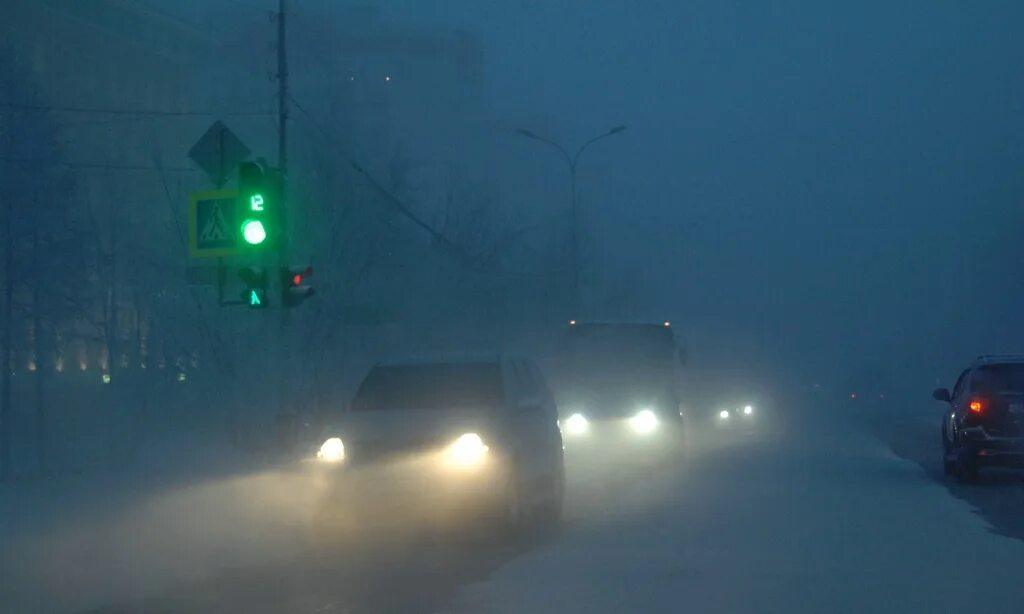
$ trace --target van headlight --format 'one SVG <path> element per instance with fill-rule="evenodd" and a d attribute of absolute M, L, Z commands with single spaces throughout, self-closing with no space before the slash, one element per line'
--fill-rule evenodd
<path fill-rule="evenodd" d="M 489 449 L 478 434 L 474 433 L 467 433 L 462 435 L 449 445 L 447 451 L 447 458 L 451 464 L 463 467 L 471 467 L 476 466 L 483 462 Z"/>
<path fill-rule="evenodd" d="M 742 410 L 743 414 L 748 416 L 753 414 L 754 410 L 753 406 L 749 405 L 745 405 Z"/>
<path fill-rule="evenodd" d="M 629 419 L 629 424 L 633 431 L 639 434 L 649 434 L 657 429 L 659 422 L 656 414 L 651 409 L 643 409 Z"/>
<path fill-rule="evenodd" d="M 334 463 L 344 460 L 345 456 L 345 448 L 341 439 L 337 437 L 333 437 L 326 440 L 321 446 L 317 454 L 317 458 L 322 461 Z"/>
<path fill-rule="evenodd" d="M 565 420 L 564 425 L 565 432 L 570 435 L 579 436 L 586 434 L 589 430 L 590 426 L 588 421 L 585 416 L 578 412 L 572 414 Z"/>

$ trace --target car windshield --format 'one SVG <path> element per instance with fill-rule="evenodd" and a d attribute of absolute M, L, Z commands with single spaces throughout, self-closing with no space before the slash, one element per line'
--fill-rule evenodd
<path fill-rule="evenodd" d="M 675 346 L 671 329 L 661 325 L 631 325 L 600 324 L 596 325 L 579 325 L 569 328 L 570 360 L 575 377 L 609 385 L 631 380 L 655 378 L 674 366 Z"/>
<path fill-rule="evenodd" d="M 503 395 L 500 365 L 496 363 L 468 363 L 464 364 L 430 364 L 403 366 L 381 366 L 373 369 L 360 387 L 353 403 L 353 411 L 431 410 L 464 409 L 486 410 L 501 406 Z"/>
<path fill-rule="evenodd" d="M 1024 364 L 1008 363 L 982 366 L 975 371 L 972 376 L 971 387 L 972 391 L 983 393 L 1004 393 L 1024 394 Z"/>

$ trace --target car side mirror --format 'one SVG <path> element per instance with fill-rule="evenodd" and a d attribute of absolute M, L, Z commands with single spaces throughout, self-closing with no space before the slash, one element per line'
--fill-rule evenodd
<path fill-rule="evenodd" d="M 932 396 L 935 400 L 948 403 L 951 402 L 951 396 L 949 390 L 946 388 L 939 388 L 933 391 Z"/>

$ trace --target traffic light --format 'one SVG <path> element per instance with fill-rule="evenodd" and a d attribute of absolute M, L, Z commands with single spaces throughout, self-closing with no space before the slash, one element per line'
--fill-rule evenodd
<path fill-rule="evenodd" d="M 260 249 L 276 244 L 281 237 L 282 229 L 278 221 L 280 210 L 280 173 L 271 168 L 266 170 L 259 164 L 252 161 L 239 164 L 238 173 L 239 188 L 238 195 L 240 245 L 250 249 Z"/>
<path fill-rule="evenodd" d="M 239 276 L 245 286 L 241 296 L 243 303 L 254 309 L 262 309 L 268 306 L 267 298 L 268 278 L 266 269 L 263 267 L 252 266 L 239 269 Z"/>
<path fill-rule="evenodd" d="M 304 267 L 282 267 L 281 272 L 282 306 L 287 307 L 292 307 L 300 304 L 315 293 L 314 289 L 308 284 L 310 278 L 313 274 L 313 269 L 311 265 Z"/>

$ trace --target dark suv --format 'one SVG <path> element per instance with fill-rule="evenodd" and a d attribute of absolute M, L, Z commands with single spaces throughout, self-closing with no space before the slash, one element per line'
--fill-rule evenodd
<path fill-rule="evenodd" d="M 970 481 L 976 478 L 979 470 L 985 467 L 1024 467 L 1024 356 L 981 356 L 960 374 L 952 393 L 943 387 L 934 391 L 933 398 L 950 404 L 950 409 L 944 414 L 942 423 L 943 461 L 945 474 L 956 476 L 963 481 Z"/>
<path fill-rule="evenodd" d="M 554 524 L 560 516 L 564 491 L 563 451 L 555 404 L 542 374 L 530 359 L 506 355 L 462 355 L 384 362 L 373 367 L 361 384 L 350 407 L 329 425 L 316 459 L 321 468 L 333 467 L 343 485 L 340 491 L 347 505 L 381 503 L 376 515 L 402 509 L 455 517 L 471 511 L 481 511 L 512 529 Z"/>

